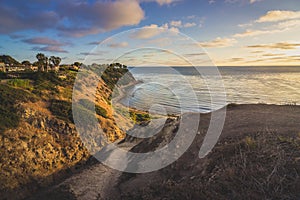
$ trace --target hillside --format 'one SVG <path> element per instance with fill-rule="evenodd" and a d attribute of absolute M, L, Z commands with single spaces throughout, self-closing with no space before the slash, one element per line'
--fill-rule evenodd
<path fill-rule="evenodd" d="M 73 173 L 90 158 L 90 154 L 84 146 L 76 130 L 73 122 L 72 107 L 72 88 L 77 73 L 69 70 L 58 73 L 26 73 L 20 74 L 20 78 L 16 79 L 2 79 L 0 83 L 0 142 L 1 146 L 0 151 L 0 189 L 1 199 L 9 198 L 22 198 L 41 188 L 46 187 L 59 181 Z M 117 127 L 112 114 L 112 109 L 110 102 L 113 85 L 117 83 L 118 79 L 129 71 L 126 69 L 114 69 L 112 65 L 103 75 L 104 78 L 99 82 L 97 95 L 95 95 L 96 117 L 111 142 L 124 137 L 124 132 Z M 82 100 L 82 109 L 89 113 L 93 111 L 87 106 L 91 103 L 86 100 Z M 119 120 L 129 120 L 118 115 Z M 97 141 L 91 141 L 91 145 L 97 145 Z M 134 82 L 134 78 L 130 79 Z"/>
<path fill-rule="evenodd" d="M 198 134 L 187 152 L 172 164 L 158 171 L 142 174 L 123 173 L 109 168 L 100 163 L 88 168 L 57 185 L 37 195 L 32 199 L 144 199 L 148 200 L 171 199 L 299 199 L 300 181 L 300 127 L 299 122 L 300 106 L 252 105 L 228 105 L 227 114 L 224 128 L 221 137 L 212 152 L 203 159 L 199 159 L 198 153 L 210 121 L 210 114 L 201 114 L 201 121 L 199 125 Z M 153 137 L 142 140 L 130 150 L 134 152 L 147 152 L 160 148 L 168 143 L 173 138 L 180 121 L 174 119 L 168 121 L 163 129 Z M 130 136 L 120 143 L 120 147 L 134 142 Z M 188 114 L 187 117 L 191 120 L 195 119 L 195 114 Z"/>
<path fill-rule="evenodd" d="M 0 55 L 0 62 L 2 62 L 6 64 L 20 65 L 18 64 L 20 64 L 17 60 L 12 57 L 8 55 Z"/>

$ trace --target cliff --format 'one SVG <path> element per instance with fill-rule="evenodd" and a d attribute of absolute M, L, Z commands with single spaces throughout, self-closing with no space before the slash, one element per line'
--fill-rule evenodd
<path fill-rule="evenodd" d="M 21 199 L 38 190 L 58 182 L 72 174 L 84 165 L 90 157 L 89 151 L 85 148 L 76 130 L 72 116 L 72 88 L 77 72 L 65 71 L 59 74 L 51 73 L 33 73 L 21 74 L 21 78 L 12 80 L 2 79 L 0 85 L 0 116 L 1 120 L 0 129 L 0 189 L 1 199 L 12 198 L 17 199 Z M 117 83 L 118 79 L 129 71 L 126 69 L 115 69 L 112 65 L 109 71 L 102 75 L 106 77 L 99 82 L 97 94 L 95 96 L 95 106 L 99 111 L 96 116 L 100 124 L 111 142 L 124 137 L 124 132 L 117 127 L 113 116 L 113 112 L 110 102 L 110 97 L 113 89 L 112 85 Z M 119 120 L 128 120 L 121 116 L 117 116 Z M 91 145 L 97 146 L 96 141 L 91 141 Z"/>

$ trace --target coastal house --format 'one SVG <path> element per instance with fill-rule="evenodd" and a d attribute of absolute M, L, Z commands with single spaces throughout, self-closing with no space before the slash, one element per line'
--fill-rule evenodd
<path fill-rule="evenodd" d="M 6 71 L 9 72 L 14 72 L 25 71 L 25 67 L 19 66 L 8 66 L 10 67 L 6 67 Z"/>
<path fill-rule="evenodd" d="M 31 65 L 30 68 L 30 70 L 34 71 L 38 71 L 38 66 Z"/>

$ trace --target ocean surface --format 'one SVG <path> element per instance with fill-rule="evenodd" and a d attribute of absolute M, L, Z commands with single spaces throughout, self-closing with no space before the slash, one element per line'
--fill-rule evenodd
<path fill-rule="evenodd" d="M 300 104 L 300 67 L 221 67 L 212 69 L 211 67 L 200 67 L 196 68 L 190 67 L 139 67 L 134 68 L 130 68 L 130 72 L 134 75 L 135 79 L 143 82 L 127 89 L 127 96 L 122 101 L 122 103 L 138 109 L 147 110 L 151 112 L 159 112 L 162 114 L 178 114 L 186 112 L 209 112 L 220 108 L 230 103 L 245 104 L 254 103 L 277 104 Z"/>

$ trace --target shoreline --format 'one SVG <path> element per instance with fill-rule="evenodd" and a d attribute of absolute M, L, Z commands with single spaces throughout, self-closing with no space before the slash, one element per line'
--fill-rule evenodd
<path fill-rule="evenodd" d="M 130 83 L 126 85 L 119 86 L 117 89 L 118 89 L 119 95 L 116 97 L 112 99 L 112 101 L 123 106 L 127 106 L 123 104 L 122 105 L 122 100 L 128 96 L 126 92 L 129 88 L 135 88 L 133 87 L 139 84 L 143 83 L 143 81 L 139 80 L 140 81 L 135 81 Z"/>

